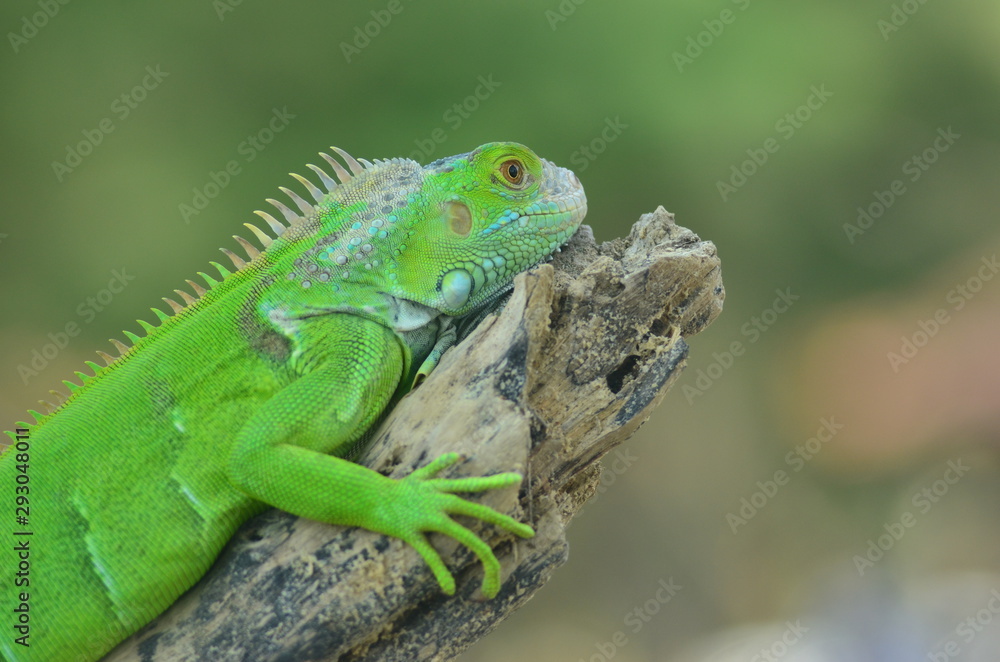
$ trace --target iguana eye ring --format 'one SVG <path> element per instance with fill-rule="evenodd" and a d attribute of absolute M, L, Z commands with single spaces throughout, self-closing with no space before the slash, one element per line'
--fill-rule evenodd
<path fill-rule="evenodd" d="M 516 186 L 520 186 L 524 180 L 524 167 L 520 160 L 516 159 L 508 159 L 501 164 L 500 169 L 503 175 L 508 182 Z"/>

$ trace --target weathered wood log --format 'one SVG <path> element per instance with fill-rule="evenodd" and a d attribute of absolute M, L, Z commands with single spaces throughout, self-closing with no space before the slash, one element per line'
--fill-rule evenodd
<path fill-rule="evenodd" d="M 538 534 L 531 540 L 516 539 L 482 523 L 463 520 L 495 548 L 506 573 L 499 596 L 484 601 L 478 589 L 482 571 L 471 552 L 439 534 L 429 537 L 457 577 L 458 591 L 455 597 L 444 596 L 418 554 L 400 541 L 359 529 L 329 526 L 272 510 L 246 523 L 228 545 L 209 574 L 167 612 L 116 649 L 107 661 L 216 660 L 448 660 L 475 642 L 534 594 L 566 558 L 565 526 L 596 489 L 600 476 L 599 459 L 634 432 L 659 402 L 684 367 L 688 347 L 683 338 L 705 328 L 721 311 L 724 294 L 716 248 L 681 226 L 662 207 L 638 220 L 628 237 L 596 246 L 586 225 L 556 259 L 518 277 L 513 295 L 500 314 L 487 317 L 464 341 L 447 352 L 431 376 L 398 404 L 376 433 L 361 462 L 390 476 L 403 476 L 446 451 L 458 451 L 467 458 L 442 476 L 477 476 L 512 470 L 526 474 L 522 486 L 471 497 L 532 524 Z"/>

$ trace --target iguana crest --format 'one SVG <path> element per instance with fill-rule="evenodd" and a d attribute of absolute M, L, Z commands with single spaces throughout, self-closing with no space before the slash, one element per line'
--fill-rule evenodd
<path fill-rule="evenodd" d="M 320 156 L 328 163 L 336 178 L 332 177 L 323 169 L 310 163 L 306 166 L 319 176 L 326 193 L 306 178 L 296 173 L 289 174 L 301 183 L 315 201 L 315 205 L 310 204 L 296 192 L 286 187 L 278 187 L 300 211 L 295 211 L 279 200 L 272 198 L 265 199 L 283 216 L 284 223 L 266 211 L 258 210 L 254 212 L 264 220 L 273 232 L 273 237 L 252 223 L 244 223 L 266 251 L 277 237 L 283 236 L 291 227 L 306 226 L 310 219 L 315 219 L 319 207 L 331 194 L 336 196 L 360 175 L 383 164 L 405 161 L 401 159 L 367 161 L 356 159 L 340 148 L 331 145 L 331 150 L 342 158 L 347 168 L 327 153 L 321 151 Z M 95 374 L 76 371 L 80 384 L 67 380 L 63 380 L 69 394 L 53 389 L 49 391 L 57 402 L 39 400 L 44 411 L 28 410 L 37 422 L 58 410 L 80 388 L 92 380 L 101 370 L 126 356 L 130 349 L 143 338 L 125 329 L 124 334 L 131 344 L 124 343 L 117 339 L 109 339 L 119 354 L 114 356 L 102 351 L 96 351 L 104 365 L 91 361 L 85 363 Z M 198 273 L 207 283 L 207 288 L 191 279 L 185 280 L 194 294 L 181 289 L 173 290 L 184 304 L 168 297 L 162 297 L 175 315 L 195 305 L 209 290 L 218 286 L 221 282 L 203 272 Z M 237 271 L 247 268 L 263 252 L 244 237 L 232 235 L 246 253 L 248 260 L 226 248 L 219 248 L 229 259 Z M 216 268 L 224 280 L 234 272 L 214 261 L 210 265 Z M 158 327 L 143 320 L 136 321 L 148 335 Z M 161 323 L 173 317 L 154 307 L 153 312 Z M 26 426 L 31 424 L 20 421 L 17 425 Z M 14 432 L 5 431 L 12 439 Z"/>

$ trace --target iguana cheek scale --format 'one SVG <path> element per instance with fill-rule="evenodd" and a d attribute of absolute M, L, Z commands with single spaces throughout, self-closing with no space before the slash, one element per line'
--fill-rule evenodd
<path fill-rule="evenodd" d="M 193 294 L 176 290 L 184 305 L 167 298 L 172 316 L 154 309 L 159 326 L 143 323 L 143 338 L 126 332 L 132 347 L 113 340 L 121 355 L 81 376 L 65 402 L 30 423 L 18 423 L 30 442 L 30 462 L 19 462 L 11 446 L 0 457 L 0 490 L 26 484 L 31 515 L 18 531 L 30 531 L 27 567 L 10 534 L 0 546 L 0 652 L 6 660 L 95 660 L 164 610 L 205 573 L 240 523 L 270 506 L 318 521 L 360 527 L 402 539 L 423 556 L 445 593 L 455 592 L 455 581 L 424 533 L 441 531 L 470 548 L 484 565 L 483 594 L 493 597 L 500 587 L 500 565 L 488 545 L 449 515 L 475 517 L 522 537 L 534 535 L 529 525 L 455 495 L 518 485 L 519 473 L 446 480 L 435 476 L 460 458 L 446 453 L 403 479 L 392 479 L 343 459 L 419 377 L 428 374 L 457 335 L 457 320 L 483 314 L 511 286 L 514 276 L 550 255 L 569 239 L 586 213 L 585 195 L 576 177 L 516 143 L 495 143 L 423 166 L 406 159 L 358 161 L 334 147 L 343 162 L 322 154 L 333 174 L 310 164 L 323 188 L 295 174 L 314 202 L 282 187 L 296 209 L 270 199 L 284 220 L 257 211 L 276 237 L 247 224 L 265 247 L 263 253 L 239 236 L 249 262 L 224 249 L 237 270 L 213 263 L 223 279 L 201 274 L 208 288 L 188 280 Z M 26 585 L 13 589 L 15 569 L 29 567 Z"/>

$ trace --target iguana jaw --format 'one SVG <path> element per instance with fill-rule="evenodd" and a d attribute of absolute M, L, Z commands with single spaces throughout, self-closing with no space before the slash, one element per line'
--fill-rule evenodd
<path fill-rule="evenodd" d="M 541 214 L 528 214 L 529 219 L 537 223 L 539 234 L 553 237 L 555 244 L 552 251 L 563 245 L 570 239 L 584 219 L 587 211 L 587 200 L 582 186 L 576 175 L 570 170 L 558 166 L 542 158 L 544 183 L 540 190 L 541 198 L 549 200 L 549 210 Z M 553 204 L 558 211 L 552 211 Z"/>

